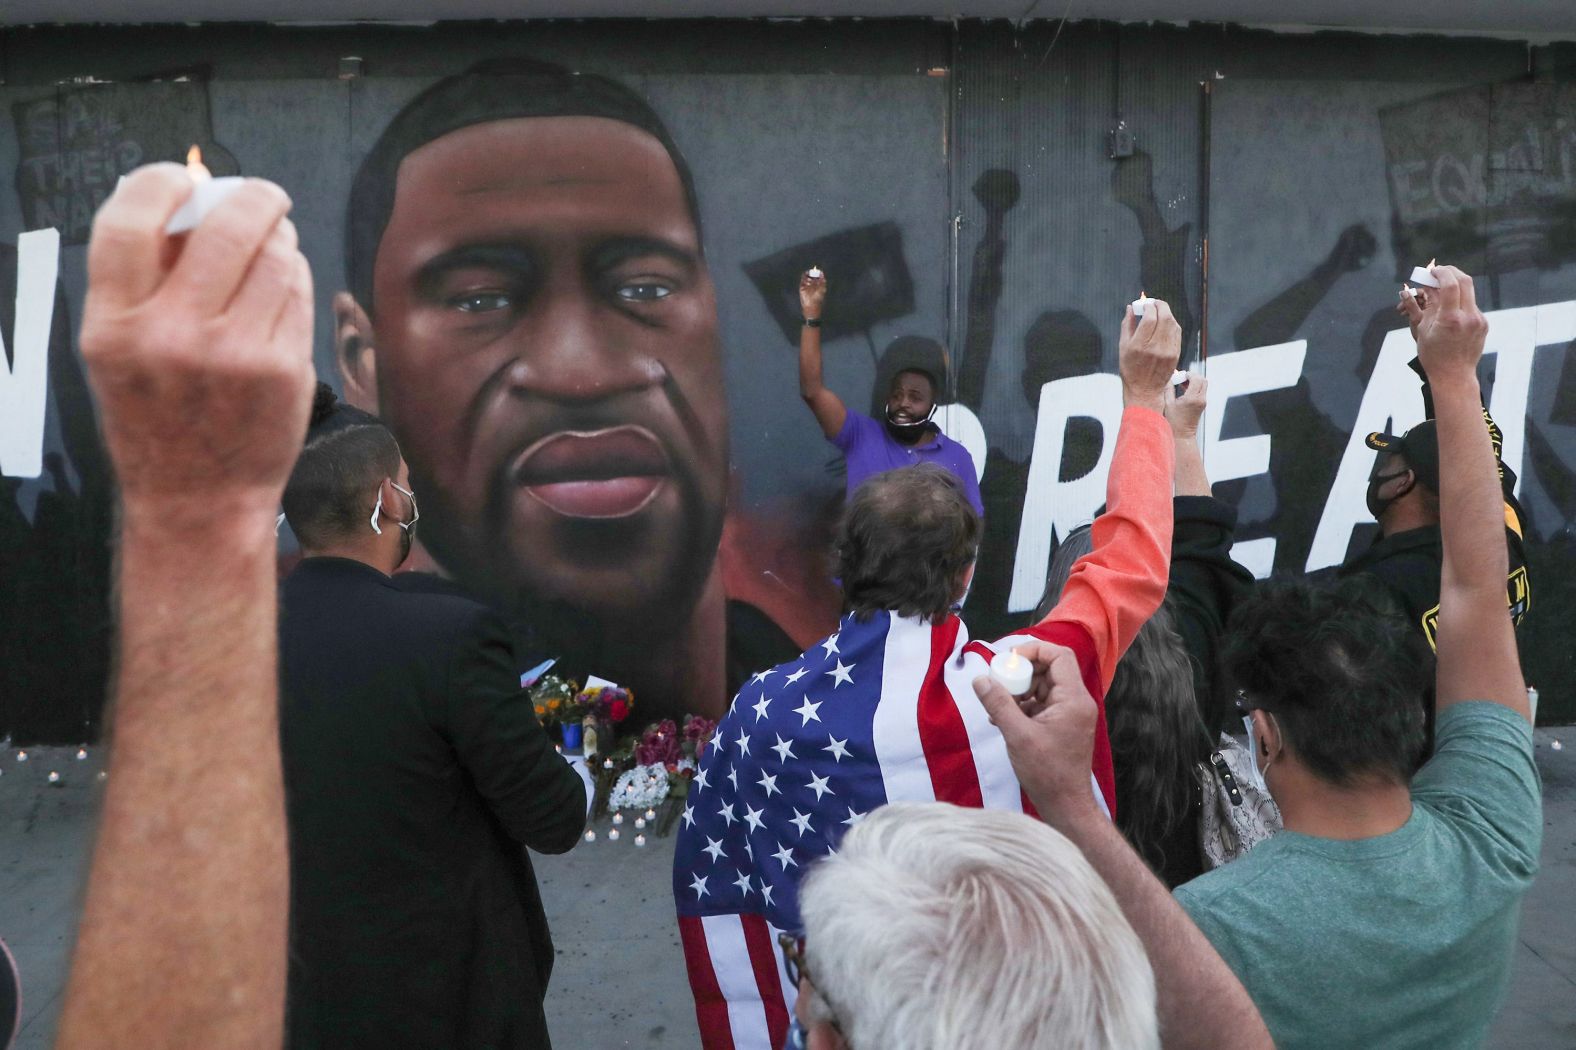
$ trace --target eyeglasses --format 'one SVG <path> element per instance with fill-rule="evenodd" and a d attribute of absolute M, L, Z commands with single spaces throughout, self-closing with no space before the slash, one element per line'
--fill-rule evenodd
<path fill-rule="evenodd" d="M 827 1020 L 847 1044 L 848 1038 L 838 1019 L 838 1009 L 810 971 L 801 939 L 787 932 L 778 934 L 778 941 L 786 972 L 790 982 L 797 990 L 806 979 L 812 986 L 814 991 L 826 1008 Z"/>
<path fill-rule="evenodd" d="M 813 985 L 815 980 L 810 974 L 801 941 L 792 934 L 787 932 L 778 934 L 778 942 L 789 981 L 796 989 L 803 979 L 808 977 Z"/>

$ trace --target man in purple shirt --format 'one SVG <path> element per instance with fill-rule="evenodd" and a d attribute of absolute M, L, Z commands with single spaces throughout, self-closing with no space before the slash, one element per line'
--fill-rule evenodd
<path fill-rule="evenodd" d="M 926 370 L 911 367 L 895 373 L 887 398 L 883 422 L 846 408 L 845 402 L 823 384 L 820 321 L 826 294 L 826 277 L 818 269 L 802 274 L 799 291 L 804 320 L 800 340 L 799 364 L 801 395 L 814 414 L 825 436 L 844 453 L 847 465 L 847 491 L 850 495 L 864 480 L 877 473 L 921 463 L 935 463 L 958 476 L 975 511 L 984 515 L 973 459 L 964 447 L 944 434 L 932 420 L 936 410 L 937 378 Z"/>

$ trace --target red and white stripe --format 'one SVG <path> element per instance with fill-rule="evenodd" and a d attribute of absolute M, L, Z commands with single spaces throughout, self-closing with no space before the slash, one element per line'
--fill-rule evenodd
<path fill-rule="evenodd" d="M 704 1050 L 780 1050 L 785 1041 L 797 989 L 790 987 L 777 942 L 779 930 L 757 914 L 723 914 L 701 917 L 679 916 L 679 925 L 691 986 L 695 993 L 697 1014 Z"/>

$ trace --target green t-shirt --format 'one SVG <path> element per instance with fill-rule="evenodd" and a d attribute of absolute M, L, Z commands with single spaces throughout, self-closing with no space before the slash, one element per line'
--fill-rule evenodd
<path fill-rule="evenodd" d="M 1511 970 L 1521 898 L 1536 873 L 1542 834 L 1541 790 L 1528 722 L 1503 705 L 1472 701 L 1448 707 L 1438 716 L 1435 753 L 1413 779 L 1413 814 L 1401 828 L 1387 835 L 1343 842 L 1284 831 L 1241 858 L 1177 888 L 1175 896 L 1248 989 L 1279 1049 L 1310 1048 L 1474 1047 L 1480 1045 L 1501 1002 Z"/>

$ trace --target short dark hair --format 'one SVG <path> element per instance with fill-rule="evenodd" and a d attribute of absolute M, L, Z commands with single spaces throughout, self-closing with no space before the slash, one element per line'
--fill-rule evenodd
<path fill-rule="evenodd" d="M 1265 582 L 1232 614 L 1222 657 L 1227 676 L 1243 694 L 1247 706 L 1271 712 L 1300 762 L 1322 780 L 1345 787 L 1371 776 L 1406 783 L 1418 766 L 1426 740 L 1424 701 L 1434 661 L 1420 635 L 1379 583 L 1358 575 L 1334 583 L 1287 579 Z"/>
<path fill-rule="evenodd" d="M 850 498 L 839 526 L 836 543 L 837 573 L 841 580 L 847 609 L 862 619 L 882 610 L 938 620 L 949 613 L 961 575 L 975 558 L 982 525 L 955 474 L 930 463 L 878 473 L 861 484 Z"/>
<path fill-rule="evenodd" d="M 895 371 L 888 387 L 889 391 L 896 385 L 898 380 L 905 375 L 919 376 L 927 381 L 931 392 L 931 399 L 933 403 L 939 398 L 940 389 L 936 375 L 928 369 L 916 366 L 907 366 Z"/>
<path fill-rule="evenodd" d="M 367 529 L 374 491 L 384 479 L 397 477 L 401 460 L 400 448 L 388 428 L 376 417 L 339 401 L 331 388 L 320 382 L 315 397 L 307 439 L 282 495 L 282 507 L 295 535 L 304 547 L 319 547 Z"/>
<path fill-rule="evenodd" d="M 352 186 L 346 222 L 346 263 L 348 288 L 368 314 L 373 312 L 372 281 L 376 254 L 393 209 L 399 167 L 408 154 L 437 139 L 470 126 L 517 118 L 568 116 L 602 117 L 626 123 L 650 134 L 661 143 L 675 166 L 699 240 L 702 223 L 692 176 L 685 160 L 659 116 L 642 97 L 623 84 L 601 75 L 576 73 L 556 64 L 525 58 L 484 59 L 464 72 L 438 81 L 411 100 L 389 123 L 359 167 Z"/>

